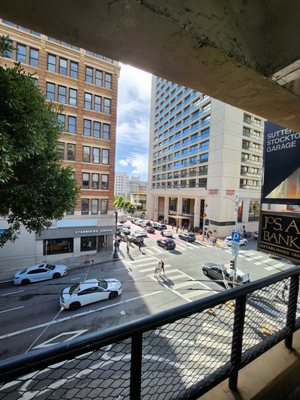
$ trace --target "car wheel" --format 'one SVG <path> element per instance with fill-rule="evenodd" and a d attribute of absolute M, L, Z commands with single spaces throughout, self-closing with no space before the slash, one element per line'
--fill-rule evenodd
<path fill-rule="evenodd" d="M 70 304 L 69 309 L 70 311 L 74 311 L 79 309 L 81 306 L 82 305 L 78 302 L 74 302 Z"/>
<path fill-rule="evenodd" d="M 109 299 L 113 299 L 117 297 L 118 295 L 119 294 L 115 291 L 111 292 L 110 291 L 109 298 Z"/>
<path fill-rule="evenodd" d="M 208 273 L 207 270 L 204 269 L 203 271 L 204 275 L 206 275 L 207 277 Z"/>
<path fill-rule="evenodd" d="M 26 285 L 30 284 L 30 280 L 28 279 L 24 279 L 21 281 L 21 285 Z"/>
<path fill-rule="evenodd" d="M 56 279 L 61 278 L 61 274 L 59 273 L 54 273 L 53 278 L 54 279 Z"/>

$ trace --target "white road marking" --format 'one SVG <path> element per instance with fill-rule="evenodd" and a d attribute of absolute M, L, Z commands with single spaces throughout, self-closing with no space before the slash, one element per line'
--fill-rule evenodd
<path fill-rule="evenodd" d="M 61 333 L 56 336 L 53 337 L 34 347 L 34 349 L 40 348 L 44 348 L 52 346 L 56 344 L 72 340 L 79 336 L 88 331 L 88 329 L 83 330 L 73 331 L 65 332 Z M 67 338 L 63 340 L 59 340 L 59 341 L 55 343 L 55 339 L 56 340 L 60 338 L 65 337 L 67 336 Z"/>
<path fill-rule="evenodd" d="M 20 306 L 18 307 L 17 307 L 1 311 L 0 310 L 0 314 L 7 312 L 8 312 L 24 308 L 24 306 Z"/>
<path fill-rule="evenodd" d="M 4 297 L 8 295 L 20 293 L 25 291 L 23 290 L 17 290 L 19 291 L 9 292 L 5 294 L 1 295 L 0 296 L 0 297 Z"/>
<path fill-rule="evenodd" d="M 89 314 L 95 313 L 100 311 L 118 306 L 121 304 L 130 303 L 128 302 L 134 301 L 161 293 L 163 291 L 156 291 L 142 296 L 138 296 L 127 300 L 121 301 L 118 302 L 107 306 L 101 307 L 100 308 L 88 311 L 85 311 L 81 313 L 52 321 L 52 325 L 60 323 L 69 320 L 77 318 L 80 318 Z M 7 334 L 0 336 L 0 340 L 15 336 L 30 331 L 48 326 L 49 322 L 48 320 L 48 322 L 38 325 L 27 328 Z M 18 308 L 23 308 L 24 306 L 20 307 Z"/>

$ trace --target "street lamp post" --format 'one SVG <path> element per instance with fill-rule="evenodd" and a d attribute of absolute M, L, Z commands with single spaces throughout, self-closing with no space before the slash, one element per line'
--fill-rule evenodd
<path fill-rule="evenodd" d="M 236 278 L 237 260 L 239 248 L 239 243 L 235 242 L 232 239 L 231 248 L 232 254 L 234 258 L 233 265 L 232 263 L 233 269 L 233 280 L 237 279 Z M 234 206 L 235 218 L 235 232 L 238 232 L 238 212 L 239 200 L 239 195 L 240 194 L 236 193 L 233 199 L 229 197 L 226 196 L 227 199 L 231 200 Z"/>
<path fill-rule="evenodd" d="M 118 211 L 116 210 L 114 211 L 115 215 L 115 234 L 114 249 L 113 258 L 118 258 L 117 245 L 118 247 L 117 242 L 117 231 L 118 215 Z"/>

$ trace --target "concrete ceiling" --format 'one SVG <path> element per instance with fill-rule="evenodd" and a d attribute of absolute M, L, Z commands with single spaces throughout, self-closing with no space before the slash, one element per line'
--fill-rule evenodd
<path fill-rule="evenodd" d="M 143 69 L 157 75 L 204 92 L 211 96 L 271 120 L 286 127 L 300 131 L 300 6 L 300 2 L 287 0 L 139 0 L 9 0 L 0 3 L 0 16 L 4 18 L 48 35 Z"/>

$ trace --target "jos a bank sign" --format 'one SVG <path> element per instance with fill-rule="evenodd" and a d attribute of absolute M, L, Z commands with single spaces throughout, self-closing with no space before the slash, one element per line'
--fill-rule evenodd
<path fill-rule="evenodd" d="M 262 251 L 283 257 L 297 263 L 300 263 L 300 214 L 290 213 L 281 213 L 262 211 L 261 214 L 260 230 L 258 244 L 258 249 Z"/>

